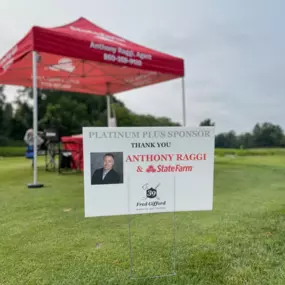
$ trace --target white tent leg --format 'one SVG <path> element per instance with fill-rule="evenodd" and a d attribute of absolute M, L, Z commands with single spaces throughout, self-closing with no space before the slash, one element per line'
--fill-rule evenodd
<path fill-rule="evenodd" d="M 183 125 L 185 128 L 187 124 L 186 111 L 186 102 L 185 87 L 184 76 L 182 79 L 182 109 L 183 121 Z"/>
<path fill-rule="evenodd" d="M 110 126 L 111 112 L 110 99 L 110 95 L 105 96 L 107 97 L 107 124 L 109 128 Z"/>
<path fill-rule="evenodd" d="M 37 65 L 38 57 L 37 52 L 33 51 L 32 55 L 33 83 L 33 135 L 34 139 L 33 146 L 33 154 L 34 152 L 33 159 L 33 183 L 28 185 L 29 188 L 39 188 L 43 187 L 43 184 L 39 184 L 37 181 L 37 158 L 38 132 L 38 104 L 37 83 Z"/>

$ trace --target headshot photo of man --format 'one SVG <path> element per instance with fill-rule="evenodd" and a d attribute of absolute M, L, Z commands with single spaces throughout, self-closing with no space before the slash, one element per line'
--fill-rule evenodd
<path fill-rule="evenodd" d="M 104 153 L 106 154 L 98 153 L 92 153 L 91 156 L 91 172 L 92 170 L 92 154 L 93 156 L 93 167 L 98 165 L 98 164 L 102 165 L 102 167 L 95 169 L 94 173 L 92 174 L 91 183 L 92 185 L 113 184 L 117 184 L 122 183 L 121 174 L 113 168 L 116 165 L 118 169 L 118 164 L 122 164 L 122 152 L 118 163 L 114 154 L 110 153 Z"/>

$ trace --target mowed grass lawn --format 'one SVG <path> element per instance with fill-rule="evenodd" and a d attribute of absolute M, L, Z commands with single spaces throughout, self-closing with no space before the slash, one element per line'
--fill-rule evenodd
<path fill-rule="evenodd" d="M 130 269 L 128 217 L 84 218 L 83 175 L 69 174 L 60 175 L 39 170 L 40 181 L 46 185 L 44 189 L 27 189 L 26 184 L 32 181 L 31 163 L 23 158 L 0 158 L 0 285 L 25 284 L 77 285 L 98 284 L 146 284 L 241 285 L 285 285 L 285 156 L 244 157 L 216 158 L 215 170 L 214 210 L 210 212 L 177 213 L 176 254 L 177 276 L 154 279 L 130 280 Z M 171 273 L 172 267 L 171 261 L 173 245 L 172 214 L 157 214 L 155 215 L 141 215 L 133 218 L 131 225 L 131 235 L 133 243 L 133 275 L 140 276 Z"/>

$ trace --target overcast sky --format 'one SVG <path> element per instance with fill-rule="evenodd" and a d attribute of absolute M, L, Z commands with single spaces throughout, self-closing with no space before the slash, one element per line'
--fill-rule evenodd
<path fill-rule="evenodd" d="M 281 125 L 285 130 L 285 0 L 157 0 L 153 1 L 147 0 L 86 0 L 82 1 L 64 0 L 9 0 L 0 2 L 0 58 L 13 45 L 34 25 L 49 27 L 62 25 L 83 16 L 108 30 L 132 41 L 185 59 L 186 73 L 187 120 L 189 126 L 197 126 L 202 119 L 210 117 L 216 124 L 216 131 L 220 132 L 235 129 L 238 133 L 250 130 L 256 122 L 270 121 Z M 182 122 L 181 104 L 181 81 L 170 82 L 127 92 L 118 96 L 130 109 L 138 113 L 147 113 L 159 116 L 167 116 L 176 121 Z M 8 88 L 9 100 L 12 100 L 15 93 L 14 88 Z"/>

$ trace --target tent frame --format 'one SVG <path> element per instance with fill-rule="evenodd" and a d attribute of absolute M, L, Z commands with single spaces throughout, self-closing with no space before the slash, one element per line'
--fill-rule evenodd
<path fill-rule="evenodd" d="M 38 182 L 38 176 L 37 167 L 38 161 L 37 162 L 38 154 L 37 156 L 38 133 L 38 97 L 37 74 L 37 65 L 40 58 L 36 50 L 32 50 L 32 64 L 33 86 L 32 85 L 33 92 L 33 136 L 34 144 L 33 142 L 34 148 L 33 179 L 33 183 L 28 184 L 28 188 L 41 188 L 45 185 Z M 184 75 L 182 78 L 182 121 L 184 128 L 186 125 L 186 105 L 185 84 Z M 106 94 L 107 106 L 107 121 L 108 127 L 110 127 L 111 109 L 110 103 L 110 99 L 111 93 Z"/>
<path fill-rule="evenodd" d="M 33 137 L 34 141 L 33 144 L 34 148 L 33 165 L 33 183 L 29 184 L 28 183 L 28 188 L 41 188 L 45 185 L 37 182 L 37 156 L 38 130 L 38 101 L 37 80 L 37 64 L 39 60 L 39 59 L 38 55 L 36 51 L 32 51 L 32 65 L 33 85 Z"/>

